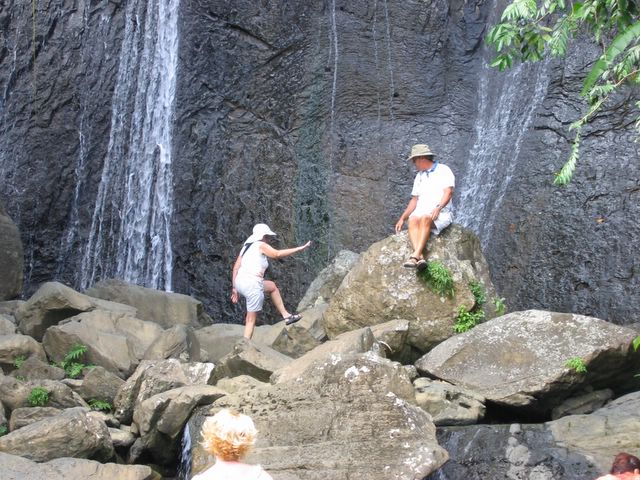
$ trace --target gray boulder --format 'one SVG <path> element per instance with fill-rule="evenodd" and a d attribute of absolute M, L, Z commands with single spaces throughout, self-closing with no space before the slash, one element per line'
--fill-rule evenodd
<path fill-rule="evenodd" d="M 99 309 L 103 309 L 116 313 L 135 316 L 136 312 L 134 308 L 124 305 L 92 298 L 82 294 L 58 282 L 47 282 L 42 285 L 28 300 L 18 308 L 15 315 L 19 325 L 19 330 L 23 333 L 41 341 L 46 330 L 50 327 L 81 313 Z"/>
<path fill-rule="evenodd" d="M 215 363 L 220 359 L 232 351 L 236 342 L 243 337 L 244 326 L 239 324 L 218 323 L 202 328 L 196 330 L 195 334 L 202 350 L 206 351 L 209 361 Z M 262 329 L 262 325 L 255 329 L 257 335 L 258 330 Z"/>
<path fill-rule="evenodd" d="M 622 389 L 637 386 L 640 380 L 633 375 L 640 369 L 640 351 L 634 352 L 630 344 L 635 337 L 634 331 L 594 318 L 577 315 L 532 310 L 508 314 L 480 325 L 439 345 L 416 362 L 417 370 L 479 393 L 491 402 L 542 414 L 548 414 L 565 399 L 589 388 L 595 389 L 612 388 Z M 566 365 L 568 360 L 580 358 L 587 368 L 587 373 L 580 373 Z"/>
<path fill-rule="evenodd" d="M 640 438 L 640 390 L 623 396 L 609 403 L 603 407 L 590 414 L 566 416 L 545 424 L 558 444 L 587 457 L 593 460 L 601 472 L 607 472 L 615 455 L 620 452 L 628 452 L 636 454 L 638 450 L 638 438 Z"/>
<path fill-rule="evenodd" d="M 271 383 L 283 383 L 295 380 L 305 375 L 305 372 L 318 363 L 324 363 L 334 355 L 340 354 L 357 353 L 362 353 L 380 349 L 370 328 L 364 328 L 354 331 L 345 333 L 330 341 L 324 343 L 299 358 L 294 360 L 284 367 L 274 372 L 270 379 Z"/>
<path fill-rule="evenodd" d="M 17 327 L 15 322 L 15 318 L 11 315 L 4 314 L 0 313 L 0 335 L 9 335 L 17 333 Z"/>
<path fill-rule="evenodd" d="M 7 214 L 0 204 L 0 272 L 3 272 L 0 276 L 0 301 L 13 299 L 21 294 L 23 283 L 23 248 L 19 230 L 15 224 Z"/>
<path fill-rule="evenodd" d="M 97 400 L 108 402 L 112 404 L 118 391 L 124 384 L 124 380 L 100 366 L 96 366 L 83 369 L 83 378 L 77 384 L 69 382 L 65 382 L 69 387 L 86 401 Z"/>
<path fill-rule="evenodd" d="M 267 346 L 242 338 L 236 342 L 232 351 L 224 357 L 218 361 L 215 367 L 214 376 L 215 381 L 227 377 L 233 377 L 241 375 L 247 375 L 264 382 L 268 381 L 273 372 L 284 367 L 290 363 L 292 359 Z"/>
<path fill-rule="evenodd" d="M 322 303 L 328 304 L 346 275 L 356 263 L 360 254 L 346 250 L 340 250 L 331 263 L 320 272 L 310 284 L 303 298 L 298 304 L 297 311 L 301 312 Z"/>
<path fill-rule="evenodd" d="M 170 390 L 184 386 L 212 384 L 214 364 L 208 363 L 192 363 L 188 364 L 182 363 L 175 359 L 169 359 L 161 361 L 155 361 L 143 360 L 135 371 L 120 388 L 114 400 L 115 417 L 121 422 L 125 424 L 131 423 L 136 406 L 154 395 Z"/>
<path fill-rule="evenodd" d="M 59 458 L 43 463 L 37 463 L 23 457 L 0 452 L 0 470 L 3 474 L 3 480 L 88 480 L 161 480 L 160 475 L 147 466 L 139 465 L 121 465 L 113 463 L 102 464 L 96 461 L 77 458 Z"/>
<path fill-rule="evenodd" d="M 230 377 L 223 378 L 217 381 L 215 386 L 229 394 L 236 393 L 242 390 L 250 389 L 269 385 L 269 382 L 262 382 L 253 377 L 246 375 L 241 375 L 230 378 Z"/>
<path fill-rule="evenodd" d="M 146 360 L 158 360 L 171 358 L 175 358 L 185 362 L 200 362 L 200 345 L 193 329 L 185 325 L 176 325 L 162 332 L 149 347 L 146 351 L 143 358 Z"/>
<path fill-rule="evenodd" d="M 8 371 L 15 369 L 15 360 L 25 360 L 32 357 L 46 362 L 47 358 L 45 352 L 41 344 L 31 337 L 26 335 L 16 334 L 10 334 L 6 335 L 0 335 L 0 367 Z"/>
<path fill-rule="evenodd" d="M 431 238 L 428 245 L 428 261 L 440 261 L 450 271 L 454 281 L 455 294 L 453 298 L 442 297 L 431 290 L 417 275 L 415 270 L 407 269 L 401 266 L 411 253 L 406 232 L 391 236 L 374 244 L 362 254 L 356 264 L 345 277 L 324 315 L 324 328 L 331 339 L 344 332 L 393 320 L 400 319 L 409 321 L 408 344 L 423 353 L 454 334 L 453 326 L 459 307 L 464 306 L 468 311 L 475 306 L 475 299 L 469 287 L 470 282 L 482 282 L 489 297 L 496 297 L 489 275 L 488 266 L 482 254 L 479 242 L 473 233 L 454 224 L 441 235 Z M 487 318 L 493 317 L 493 311 L 487 311 Z"/>
<path fill-rule="evenodd" d="M 14 431 L 21 428 L 44 419 L 59 415 L 63 410 L 59 408 L 49 407 L 21 407 L 15 409 L 12 411 L 9 423 L 9 430 Z"/>
<path fill-rule="evenodd" d="M 165 329 L 170 328 L 177 324 L 186 325 L 196 328 L 202 327 L 210 322 L 204 313 L 202 303 L 187 295 L 157 290 L 136 285 L 113 279 L 99 282 L 86 291 L 86 295 L 132 306 L 136 308 L 138 317 L 146 321 L 157 323 Z"/>
<path fill-rule="evenodd" d="M 603 389 L 589 392 L 569 398 L 553 409 L 551 413 L 551 419 L 555 420 L 564 416 L 570 415 L 585 414 L 591 413 L 600 408 L 614 397 L 614 392 L 610 389 Z"/>
<path fill-rule="evenodd" d="M 6 408 L 11 411 L 17 408 L 30 406 L 29 397 L 34 388 L 44 388 L 48 393 L 48 403 L 44 406 L 59 408 L 88 407 L 86 402 L 66 385 L 60 382 L 51 380 L 36 380 L 25 382 L 20 381 L 10 376 L 0 377 L 0 399 Z"/>
<path fill-rule="evenodd" d="M 66 375 L 65 371 L 61 368 L 55 366 L 45 362 L 35 357 L 29 357 L 16 370 L 12 371 L 10 375 L 16 378 L 22 378 L 28 380 L 39 380 L 43 379 L 56 380 L 63 380 Z"/>
<path fill-rule="evenodd" d="M 69 319 L 60 324 L 49 328 L 43 338 L 43 344 L 49 358 L 56 361 L 61 361 L 74 344 L 80 343 L 88 347 L 87 352 L 83 355 L 86 362 L 101 366 L 120 377 L 125 378 L 132 373 L 148 348 L 162 333 L 162 329 L 157 324 L 141 320 L 137 318 L 103 310 L 96 310 L 89 312 L 83 313 Z"/>
<path fill-rule="evenodd" d="M 22 300 L 11 300 L 9 301 L 0 301 L 0 314 L 9 316 L 15 320 L 16 311 L 26 302 Z"/>
<path fill-rule="evenodd" d="M 515 424 L 492 424 L 451 427 L 439 427 L 437 436 L 439 443 L 449 454 L 449 461 L 436 472 L 428 476 L 425 480 L 461 479 L 480 480 L 508 479 L 513 480 L 577 480 L 594 479 L 603 472 L 591 459 L 561 444 L 556 443 L 548 429 L 542 424 L 527 425 Z"/>
<path fill-rule="evenodd" d="M 133 419 L 139 430 L 140 439 L 136 441 L 134 449 L 136 456 L 150 456 L 157 464 L 172 464 L 178 456 L 182 431 L 194 408 L 200 405 L 207 405 L 224 396 L 226 392 L 216 387 L 207 385 L 198 385 L 196 386 L 186 386 L 164 392 L 153 396 L 140 403 L 135 410 Z M 135 461 L 136 457 L 131 456 L 130 460 Z"/>
<path fill-rule="evenodd" d="M 200 430 L 205 415 L 212 414 L 222 408 L 232 408 L 248 415 L 253 419 L 260 433 L 256 444 L 247 461 L 260 464 L 279 480 L 306 480 L 364 478 L 371 480 L 395 479 L 402 480 L 422 479 L 446 461 L 447 453 L 436 443 L 434 426 L 428 414 L 412 404 L 413 388 L 404 368 L 400 365 L 372 354 L 337 355 L 329 361 L 319 364 L 297 381 L 246 390 L 217 400 L 208 410 L 198 412 L 191 421 L 193 473 L 197 473 L 207 466 L 209 459 L 200 444 Z"/>
<path fill-rule="evenodd" d="M 18 455 L 33 461 L 42 462 L 63 457 L 87 458 L 106 462 L 115 456 L 108 429 L 105 424 L 87 415 L 84 408 L 71 408 L 58 415 L 41 420 L 0 437 L 0 451 L 14 455 Z"/>

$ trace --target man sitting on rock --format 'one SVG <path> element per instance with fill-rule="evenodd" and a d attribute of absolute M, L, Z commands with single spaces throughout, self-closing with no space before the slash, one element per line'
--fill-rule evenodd
<path fill-rule="evenodd" d="M 411 243 L 414 250 L 410 257 L 403 265 L 408 268 L 415 268 L 422 270 L 427 267 L 427 263 L 424 259 L 423 252 L 432 230 L 437 235 L 453 221 L 451 200 L 455 183 L 455 178 L 450 168 L 434 159 L 434 154 L 426 144 L 417 144 L 412 147 L 411 154 L 408 160 L 413 161 L 418 171 L 414 180 L 411 198 L 405 210 L 395 225 L 395 230 L 398 234 L 402 229 L 404 223 L 408 218 L 408 232 Z"/>

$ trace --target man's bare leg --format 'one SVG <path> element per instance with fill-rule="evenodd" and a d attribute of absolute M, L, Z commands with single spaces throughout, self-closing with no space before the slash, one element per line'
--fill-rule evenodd
<path fill-rule="evenodd" d="M 428 215 L 418 217 L 410 217 L 408 226 L 409 236 L 412 246 L 414 249 L 412 256 L 419 259 L 424 259 L 423 252 L 425 247 L 430 236 L 431 230 L 433 223 L 431 217 Z"/>
<path fill-rule="evenodd" d="M 252 337 L 256 322 L 257 316 L 257 312 L 247 312 L 245 319 L 244 333 L 243 336 L 248 339 L 251 339 Z"/>

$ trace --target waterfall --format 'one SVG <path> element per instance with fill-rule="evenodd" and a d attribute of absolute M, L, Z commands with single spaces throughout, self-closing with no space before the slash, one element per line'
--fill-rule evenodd
<path fill-rule="evenodd" d="M 191 472 L 191 437 L 188 423 L 186 423 L 184 428 L 183 435 L 181 441 L 181 454 L 179 460 L 177 475 L 178 480 L 189 480 Z"/>
<path fill-rule="evenodd" d="M 80 286 L 86 288 L 99 278 L 112 277 L 153 288 L 172 289 L 172 257 L 170 227 L 173 210 L 172 167 L 172 128 L 178 55 L 178 40 L 177 23 L 179 0 L 139 0 L 126 3 L 125 28 L 112 104 L 111 130 L 87 242 L 82 260 Z"/>
<path fill-rule="evenodd" d="M 473 230 L 479 237 L 484 248 L 493 228 L 495 213 L 501 206 L 505 194 L 518 165 L 522 140 L 530 127 L 533 115 L 544 99 L 549 82 L 548 65 L 546 61 L 535 64 L 521 64 L 507 72 L 501 73 L 492 68 L 485 62 L 483 66 L 478 91 L 479 104 L 475 132 L 475 141 L 469 152 L 466 171 L 459 183 L 460 199 L 458 203 L 457 222 Z"/>

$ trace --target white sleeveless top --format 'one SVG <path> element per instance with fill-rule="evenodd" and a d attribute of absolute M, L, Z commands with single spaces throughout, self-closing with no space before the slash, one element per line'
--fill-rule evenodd
<path fill-rule="evenodd" d="M 260 251 L 260 247 L 264 242 L 260 241 L 256 241 L 249 246 L 243 255 L 242 252 L 245 248 L 244 245 L 241 251 L 241 263 L 238 271 L 237 276 L 263 278 L 265 272 L 269 265 L 267 257 Z"/>

